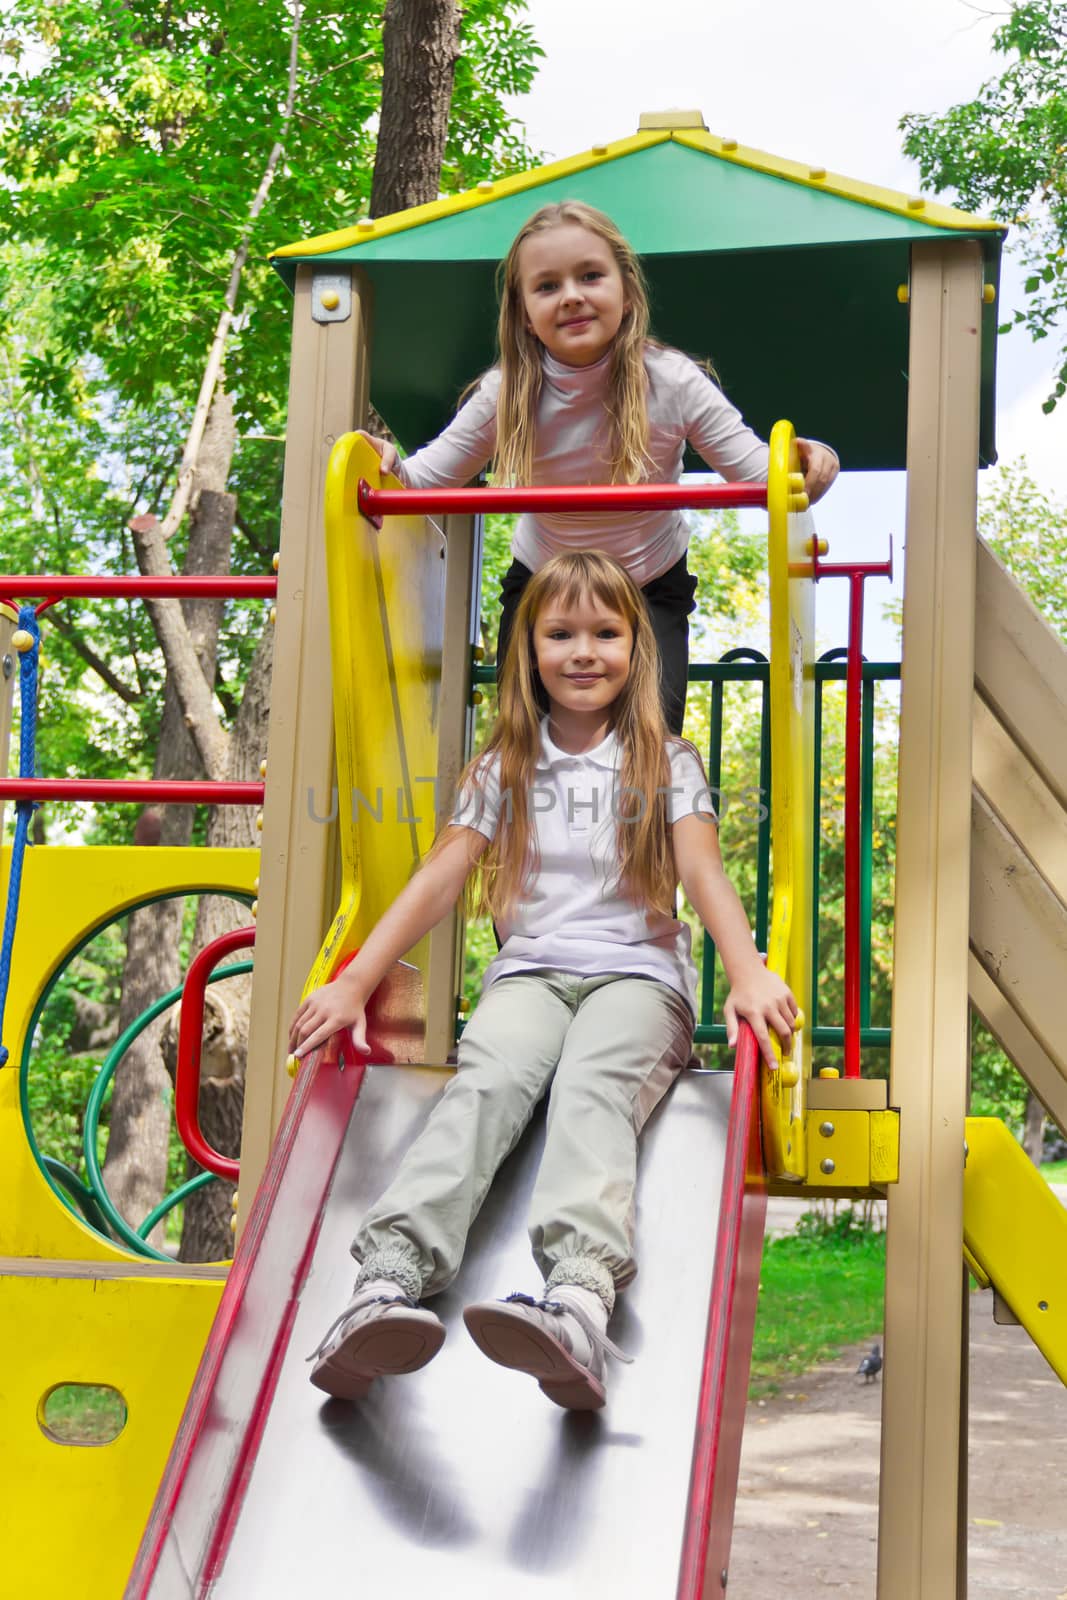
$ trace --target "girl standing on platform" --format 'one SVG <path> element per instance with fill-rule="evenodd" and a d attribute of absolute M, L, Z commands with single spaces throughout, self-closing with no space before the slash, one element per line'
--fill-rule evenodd
<path fill-rule="evenodd" d="M 683 354 L 650 338 L 647 294 L 638 257 L 609 217 L 582 202 L 567 201 L 542 207 L 520 230 L 502 266 L 498 331 L 499 363 L 486 373 L 448 427 L 433 442 L 401 461 L 393 444 L 367 434 L 383 465 L 410 488 L 454 487 L 470 481 L 492 460 L 497 484 L 566 485 L 680 481 L 686 443 L 727 480 L 765 481 L 769 448 L 746 424 L 705 370 Z M 661 692 L 669 732 L 681 733 L 688 666 L 688 616 L 694 608 L 695 581 L 686 565 L 689 525 L 680 510 L 542 514 L 521 516 L 513 541 L 514 560 L 502 583 L 498 662 L 502 661 L 519 600 L 532 572 L 561 550 L 596 547 L 616 558 L 644 593 L 660 655 Z M 815 503 L 839 471 L 835 453 L 820 443 L 798 440 L 809 499 Z"/>
<path fill-rule="evenodd" d="M 730 1044 L 742 1018 L 752 1026 L 767 1064 L 775 1066 L 771 1032 L 788 1048 L 796 1014 L 795 998 L 757 953 L 743 909 L 723 870 L 707 780 L 694 747 L 666 734 L 658 690 L 655 640 L 640 593 L 618 565 L 598 552 L 576 552 L 547 561 L 525 587 L 501 676 L 499 717 L 487 746 L 462 777 L 457 809 L 422 866 L 339 977 L 306 997 L 293 1020 L 289 1047 L 302 1056 L 343 1029 L 366 1054 L 365 1006 L 389 968 L 451 910 L 474 874 L 473 904 L 492 912 L 503 940 L 459 1045 L 457 1073 L 387 1189 L 361 1223 L 351 1250 L 361 1265 L 352 1299 L 315 1351 L 312 1383 L 336 1396 L 359 1399 L 377 1376 L 415 1371 L 438 1353 L 446 1328 L 420 1301 L 446 1288 L 459 1269 L 469 1229 L 502 1160 L 514 1148 L 538 1101 L 550 1087 L 546 1144 L 531 1203 L 529 1232 L 544 1290 L 466 1307 L 464 1319 L 475 1342 L 495 1362 L 534 1375 L 548 1398 L 569 1409 L 603 1406 L 605 1353 L 623 1358 L 605 1334 L 616 1294 L 634 1275 L 632 1208 L 638 1134 L 648 1116 L 690 1058 L 697 984 L 688 930 L 672 910 L 678 880 L 718 948 L 731 989 L 724 1008 Z"/>

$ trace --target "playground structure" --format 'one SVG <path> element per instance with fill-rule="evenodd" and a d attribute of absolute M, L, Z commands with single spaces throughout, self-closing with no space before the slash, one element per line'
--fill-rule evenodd
<path fill-rule="evenodd" d="M 302 988 L 330 976 L 406 880 L 431 836 L 468 746 L 479 527 L 470 508 L 373 522 L 377 459 L 344 437 L 365 417 L 374 322 L 376 405 L 406 444 L 430 435 L 481 362 L 493 264 L 536 204 L 572 195 L 607 209 L 647 260 L 663 338 L 710 351 L 752 423 L 769 432 L 769 404 L 839 445 L 845 465 L 909 467 L 891 1080 L 810 1080 L 810 1039 L 763 1085 L 762 1146 L 754 1136 L 755 1060 L 740 1056 L 728 1110 L 720 1074 L 693 1075 L 649 1134 L 642 1206 L 662 1221 L 633 1297 L 646 1354 L 613 1394 L 611 1423 L 650 1435 L 639 1451 L 584 1448 L 507 1383 L 508 1430 L 547 1471 L 539 1493 L 584 1496 L 584 1516 L 610 1544 L 624 1495 L 656 1478 L 663 1531 L 649 1565 L 612 1579 L 616 1593 L 722 1595 L 762 1221 L 762 1164 L 794 1193 L 890 1193 L 879 1600 L 932 1600 L 965 1592 L 965 1282 L 960 1251 L 1067 1376 L 1066 1324 L 1054 1281 L 1066 1224 L 1038 1178 L 992 1130 L 966 1125 L 967 993 L 1062 1127 L 1067 1117 L 1066 1060 L 1051 1019 L 1067 898 L 1061 853 L 1067 672 L 1061 647 L 986 550 L 975 555 L 975 461 L 992 458 L 993 314 L 1000 231 L 982 221 L 742 149 L 671 116 L 588 155 L 279 253 L 296 291 L 277 632 L 285 681 L 276 682 L 269 742 L 241 1185 L 241 1244 L 128 1591 L 129 1595 L 266 1594 L 350 1571 L 352 1507 L 374 1533 L 361 1548 L 464 1572 L 466 1594 L 551 1576 L 563 1585 L 604 1547 L 572 1538 L 565 1569 L 536 1566 L 545 1527 L 526 1517 L 503 1552 L 460 1520 L 419 1540 L 460 1423 L 487 1483 L 466 1467 L 450 1507 L 502 1494 L 509 1453 L 481 1363 L 448 1382 L 451 1342 L 418 1401 L 384 1401 L 377 1447 L 355 1445 L 362 1499 L 352 1501 L 352 1464 L 303 1386 L 301 1339 L 346 1288 L 343 1228 L 433 1103 L 454 1036 L 459 929 L 437 930 L 378 1017 L 379 1058 L 438 1065 L 354 1070 L 324 1051 L 291 1083 L 285 1071 L 285 1026 Z M 78 1220 L 50 1186 L 26 1139 L 11 1069 L 0 1070 L 0 1143 L 5 1173 L 2 1296 L 14 1375 L 2 1428 L 19 1442 L 9 1513 L 26 1536 L 14 1592 L 58 1596 L 91 1559 L 95 1594 L 120 1594 L 220 1291 L 219 1278 L 141 1264 Z M 777 434 L 771 484 L 773 618 L 775 893 L 770 955 L 802 996 L 810 989 L 811 593 L 822 557 L 790 483 L 788 435 Z M 146 864 L 129 854 L 129 889 L 114 890 L 120 860 L 102 864 L 97 900 L 79 890 L 77 929 L 56 934 L 55 893 L 26 894 L 46 909 L 8 1031 L 19 1048 L 45 981 L 62 954 L 111 911 L 177 883 L 249 888 L 250 862 Z M 707 1275 L 693 1274 L 667 1390 L 641 1394 L 658 1327 L 656 1285 L 679 1281 L 678 1263 L 655 1253 L 672 1234 L 670 1173 L 713 1175 L 685 1204 L 708 1221 Z M 114 1382 L 130 1403 L 127 1430 L 102 1451 L 59 1450 L 36 1426 L 39 1397 L 62 1380 Z M 497 1292 L 520 1255 L 522 1167 L 509 1175 L 455 1294 Z M 295 1429 L 317 1451 L 309 1475 L 324 1518 L 312 1541 L 288 1466 Z M 783 280 L 825 356 L 818 379 L 790 360 L 795 313 L 770 286 Z M 323 690 L 322 620 L 330 610 L 336 722 Z M 383 792 L 378 814 L 328 801 L 338 794 Z M 383 1504 L 379 1485 L 400 1478 L 415 1506 Z M 726 298 L 753 309 L 720 331 L 714 310 Z M 413 1420 L 443 1451 L 425 1460 L 412 1445 Z M 49 1515 L 59 1493 L 70 1523 L 60 1534 Z"/>

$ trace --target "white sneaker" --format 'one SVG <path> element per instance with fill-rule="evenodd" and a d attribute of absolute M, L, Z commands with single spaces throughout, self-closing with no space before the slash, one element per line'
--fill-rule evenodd
<path fill-rule="evenodd" d="M 464 1321 L 475 1343 L 486 1356 L 503 1366 L 535 1376 L 543 1393 L 560 1407 L 577 1410 L 596 1410 L 605 1405 L 604 1372 L 606 1354 L 629 1364 L 632 1359 L 621 1352 L 579 1304 L 552 1297 L 538 1301 L 524 1294 L 511 1294 L 506 1301 L 481 1302 L 464 1309 Z"/>
<path fill-rule="evenodd" d="M 359 1288 L 346 1308 L 335 1320 L 314 1352 L 307 1359 L 315 1362 L 309 1381 L 335 1398 L 358 1399 L 366 1395 L 373 1380 L 379 1376 L 414 1372 L 428 1363 L 442 1347 L 446 1330 L 438 1317 L 405 1294 L 399 1286 L 388 1286 L 379 1281 Z"/>

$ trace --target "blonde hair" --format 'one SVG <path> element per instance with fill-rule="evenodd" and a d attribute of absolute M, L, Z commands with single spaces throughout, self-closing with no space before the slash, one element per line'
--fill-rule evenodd
<path fill-rule="evenodd" d="M 557 603 L 568 608 L 590 597 L 624 618 L 634 633 L 629 675 L 612 708 L 612 726 L 622 754 L 615 808 L 619 866 L 616 883 L 637 905 L 670 916 L 677 877 L 670 837 L 665 791 L 671 785 L 666 730 L 660 698 L 658 650 L 643 597 L 625 571 L 610 558 L 596 551 L 578 551 L 555 556 L 532 577 L 520 600 L 500 676 L 498 718 L 484 751 L 468 765 L 460 780 L 460 791 L 480 788 L 493 759 L 499 760 L 499 789 L 504 801 L 496 831 L 469 884 L 469 910 L 503 919 L 539 866 L 528 804 L 541 747 L 541 711 L 538 701 L 539 678 L 533 639 L 534 624 L 546 605 Z"/>
<path fill-rule="evenodd" d="M 544 205 L 523 225 L 498 271 L 499 309 L 498 338 L 501 381 L 497 405 L 497 442 L 494 471 L 499 483 L 529 485 L 532 481 L 537 408 L 542 382 L 542 343 L 529 329 L 519 276 L 519 256 L 522 245 L 531 236 L 565 224 L 578 224 L 604 241 L 611 250 L 622 279 L 626 309 L 612 345 L 607 405 L 612 425 L 611 482 L 635 483 L 646 478 L 650 464 L 645 349 L 650 340 L 648 294 L 638 256 L 611 219 L 600 211 L 578 200 Z"/>

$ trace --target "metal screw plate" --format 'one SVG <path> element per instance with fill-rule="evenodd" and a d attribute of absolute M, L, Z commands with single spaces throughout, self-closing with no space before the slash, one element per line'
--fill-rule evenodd
<path fill-rule="evenodd" d="M 347 273 L 331 272 L 314 272 L 312 278 L 312 289 L 311 300 L 313 320 L 318 323 L 343 322 L 351 316 L 352 302 L 351 276 Z"/>

